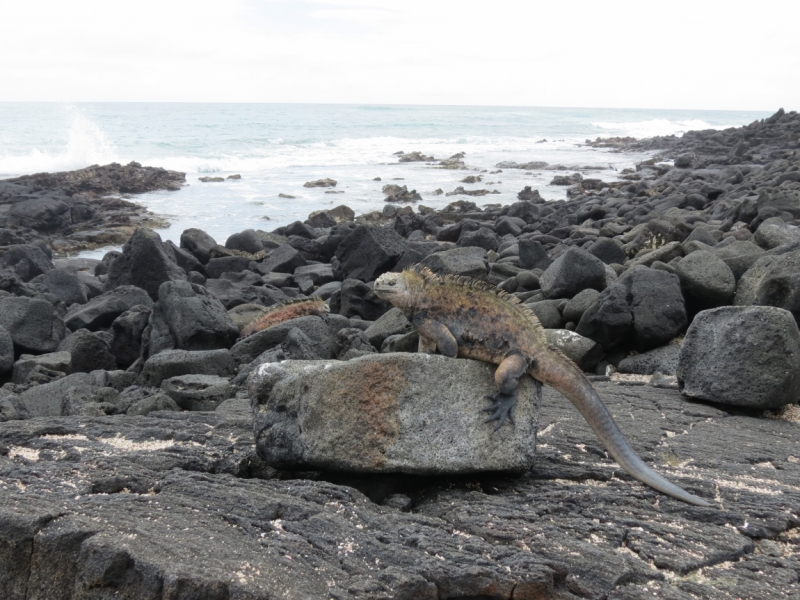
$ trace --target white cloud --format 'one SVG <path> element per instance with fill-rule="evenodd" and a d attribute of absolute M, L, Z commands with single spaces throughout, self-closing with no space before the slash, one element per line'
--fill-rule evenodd
<path fill-rule="evenodd" d="M 676 0 L 662 5 L 621 0 L 610 2 L 512 2 L 333 0 L 298 2 L 254 0 L 140 0 L 133 4 L 88 0 L 8 0 L 0 8 L 0 100 L 99 101 L 209 101 L 407 103 L 741 109 L 770 110 L 800 108 L 800 37 L 794 33 L 800 18 L 800 3 L 764 1 L 754 5 Z"/>

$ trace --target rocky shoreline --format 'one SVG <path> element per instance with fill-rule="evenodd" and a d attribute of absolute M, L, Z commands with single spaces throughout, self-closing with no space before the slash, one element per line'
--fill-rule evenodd
<path fill-rule="evenodd" d="M 115 163 L 103 166 L 96 165 L 75 171 L 56 173 L 40 173 L 0 181 L 0 255 L 8 246 L 34 243 L 43 244 L 56 256 L 68 256 L 83 250 L 124 244 L 137 227 L 161 228 L 168 226 L 166 221 L 125 197 L 160 190 L 178 191 L 185 181 L 185 174 L 154 167 L 144 167 L 137 162 L 123 166 Z"/>
<path fill-rule="evenodd" d="M 245 230 L 222 242 L 197 229 L 184 231 L 179 246 L 159 239 L 140 206 L 102 196 L 180 187 L 183 175 L 133 164 L 0 181 L 0 377 L 0 533 L 0 596 L 11 598 L 172 598 L 701 598 L 791 598 L 800 590 L 800 417 L 800 114 L 781 112 L 745 127 L 645 140 L 597 140 L 589 145 L 659 153 L 609 183 L 568 172 L 552 184 L 567 186 L 567 201 L 546 201 L 526 187 L 510 207 L 457 200 L 441 210 L 388 203 L 383 211 L 357 217 L 343 205 L 270 232 Z M 550 389 L 539 409 L 532 391 L 523 386 L 517 426 L 492 433 L 478 412 L 492 387 L 489 364 L 416 354 L 418 335 L 402 313 L 377 297 L 370 287 L 380 274 L 419 263 L 438 273 L 472 277 L 496 285 L 530 307 L 547 330 L 548 340 L 586 371 L 622 429 L 644 460 L 693 493 L 714 502 L 713 509 L 688 506 L 640 485 L 618 468 L 571 405 Z M 126 245 L 101 260 L 54 258 L 98 239 L 99 231 L 113 231 Z M 323 300 L 330 312 L 302 312 L 305 299 Z M 242 328 L 265 315 L 269 326 L 241 338 Z M 388 197 L 413 200 L 413 191 L 395 190 Z M 292 309 L 281 317 L 274 310 L 290 300 Z M 497 168 L 544 168 L 535 162 Z"/>

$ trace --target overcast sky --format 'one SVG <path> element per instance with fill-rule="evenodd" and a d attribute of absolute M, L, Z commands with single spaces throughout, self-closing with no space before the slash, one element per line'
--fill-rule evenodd
<path fill-rule="evenodd" d="M 624 1 L 546 1 L 328 0 L 300 2 L 261 0 L 4 0 L 0 5 L 0 101 L 152 101 L 392 103 L 768 110 L 800 108 L 800 1 L 719 2 L 672 0 L 668 2 Z"/>

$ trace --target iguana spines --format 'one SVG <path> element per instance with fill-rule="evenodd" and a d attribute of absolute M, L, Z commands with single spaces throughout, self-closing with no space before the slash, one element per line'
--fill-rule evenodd
<path fill-rule="evenodd" d="M 310 299 L 297 299 L 269 307 L 266 313 L 251 322 L 243 328 L 240 334 L 240 339 L 273 326 L 295 318 L 314 315 L 323 315 L 329 313 L 329 308 L 321 298 L 314 298 Z"/>
<path fill-rule="evenodd" d="M 535 313 L 515 296 L 506 292 L 487 282 L 464 276 L 450 274 L 446 275 L 437 275 L 427 267 L 417 264 L 406 269 L 401 273 L 386 273 L 380 276 L 375 283 L 376 295 L 380 288 L 397 284 L 402 281 L 412 295 L 418 296 L 425 290 L 431 294 L 431 288 L 441 287 L 443 292 L 452 299 L 463 296 L 463 300 L 475 301 L 471 298 L 467 298 L 464 292 L 473 291 L 485 294 L 490 298 L 494 298 L 505 307 L 511 305 L 514 311 L 528 321 L 531 329 L 537 336 L 544 340 L 544 329 Z M 389 301 L 394 303 L 390 298 L 386 297 Z"/>
<path fill-rule="evenodd" d="M 548 344 L 540 323 L 527 307 L 509 299 L 508 295 L 483 282 L 450 276 L 440 277 L 423 268 L 416 267 L 397 273 L 385 273 L 374 283 L 373 292 L 404 311 L 420 334 L 420 351 L 432 352 L 437 349 L 444 355 L 478 359 L 499 365 L 494 375 L 499 393 L 490 398 L 493 402 L 489 421 L 498 421 L 498 428 L 511 417 L 517 398 L 518 378 L 527 373 L 537 381 L 550 385 L 573 403 L 608 451 L 626 471 L 638 480 L 662 492 L 694 505 L 707 506 L 711 504 L 673 484 L 646 465 L 632 448 L 582 371 L 559 351 Z"/>

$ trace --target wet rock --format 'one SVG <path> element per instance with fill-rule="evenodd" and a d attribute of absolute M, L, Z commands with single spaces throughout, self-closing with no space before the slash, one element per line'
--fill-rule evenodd
<path fill-rule="evenodd" d="M 110 291 L 122 286 L 131 285 L 144 289 L 153 300 L 157 300 L 159 286 L 166 281 L 185 280 L 187 275 L 176 263 L 172 261 L 165 250 L 160 236 L 154 231 L 144 228 L 138 228 L 123 247 L 122 253 L 111 265 L 105 285 L 106 291 Z"/>
<path fill-rule="evenodd" d="M 84 328 L 94 331 L 98 329 L 108 327 L 123 313 L 138 305 L 142 305 L 149 309 L 153 307 L 153 301 L 144 289 L 133 286 L 121 286 L 111 291 L 106 292 L 92 299 L 84 305 L 72 306 L 67 312 L 64 318 L 67 326 L 73 331 Z"/>
<path fill-rule="evenodd" d="M 4 327 L 11 336 L 16 354 L 25 353 L 41 354 L 55 351 L 61 341 L 66 335 L 67 331 L 63 321 L 58 315 L 53 305 L 45 300 L 23 297 L 8 297 L 0 300 L 0 326 Z"/>
<path fill-rule="evenodd" d="M 159 299 L 154 306 L 149 321 L 150 330 L 148 345 L 148 355 L 152 356 L 166 349 L 177 348 L 183 350 L 211 350 L 219 348 L 231 348 L 240 332 L 228 315 L 224 306 L 204 287 L 181 281 L 163 283 L 159 290 Z"/>
<path fill-rule="evenodd" d="M 91 332 L 86 329 L 79 329 L 62 340 L 58 347 L 58 352 L 67 352 L 71 354 L 71 371 L 88 373 L 97 370 L 114 371 L 117 367 L 116 357 L 111 353 L 108 342 L 99 334 Z"/>
<path fill-rule="evenodd" d="M 800 331 L 790 312 L 774 307 L 722 307 L 698 313 L 688 330 L 680 353 L 677 374 L 683 395 L 728 405 L 760 409 L 772 409 L 797 401 L 800 397 Z"/>
<path fill-rule="evenodd" d="M 237 388 L 230 383 L 228 379 L 214 375 L 191 374 L 172 377 L 162 381 L 161 388 L 181 409 L 195 411 L 214 411 L 225 400 L 234 396 Z"/>
<path fill-rule="evenodd" d="M 606 288 L 606 274 L 604 265 L 598 258 L 581 249 L 575 248 L 570 248 L 553 262 L 544 272 L 538 281 L 546 298 L 570 298 L 586 288 L 591 288 L 600 291 Z"/>
<path fill-rule="evenodd" d="M 310 188 L 323 188 L 334 187 L 337 185 L 337 181 L 329 178 L 320 179 L 311 181 L 304 183 L 303 187 Z"/>
<path fill-rule="evenodd" d="M 382 187 L 382 192 L 386 195 L 385 202 L 395 204 L 404 204 L 422 201 L 421 195 L 415 190 L 409 191 L 405 185 L 401 186 L 394 184 L 388 184 Z"/>
<path fill-rule="evenodd" d="M 222 349 L 199 351 L 176 350 L 166 350 L 149 358 L 144 365 L 139 381 L 140 385 L 151 387 L 159 387 L 163 380 L 178 376 L 194 374 L 209 375 L 215 375 L 223 377 L 231 377 L 235 371 L 235 364 L 231 352 L 226 349 Z"/>
<path fill-rule="evenodd" d="M 484 422 L 485 395 L 494 394 L 493 366 L 482 362 L 450 359 L 440 356 L 401 353 L 370 355 L 344 362 L 329 361 L 269 363 L 258 368 L 247 381 L 255 412 L 256 451 L 268 464 L 285 469 L 319 469 L 368 473 L 396 472 L 437 475 L 481 471 L 524 471 L 530 468 L 535 450 L 535 421 L 532 380 L 524 377 L 520 386 L 520 401 L 516 410 L 516 428 L 502 428 L 492 436 L 492 427 Z"/>
<path fill-rule="evenodd" d="M 399 162 L 403 163 L 408 162 L 418 162 L 433 161 L 436 159 L 432 156 L 427 156 L 418 151 L 414 151 L 410 153 L 399 153 Z"/>
<path fill-rule="evenodd" d="M 380 275 L 390 270 L 407 249 L 407 242 L 391 227 L 381 227 L 373 225 L 363 225 L 358 227 L 343 240 L 336 249 L 335 256 L 340 261 L 335 270 L 338 279 L 358 279 L 364 281 L 373 281 Z"/>

